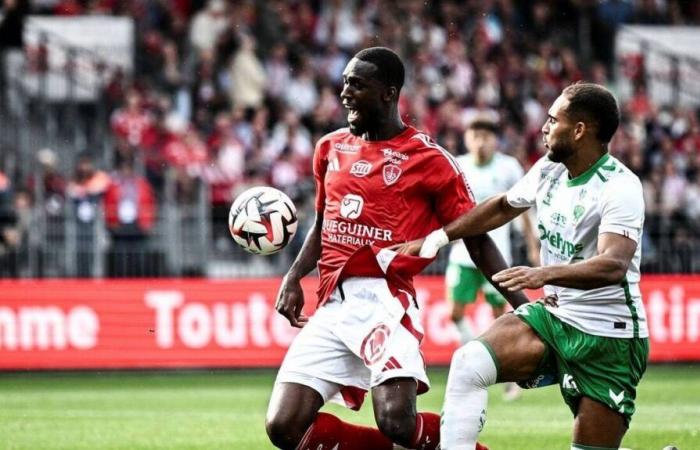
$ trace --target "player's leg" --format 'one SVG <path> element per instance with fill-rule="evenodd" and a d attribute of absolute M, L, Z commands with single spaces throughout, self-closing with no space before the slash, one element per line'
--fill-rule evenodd
<path fill-rule="evenodd" d="M 591 447 L 610 449 L 618 449 L 627 430 L 627 422 L 624 416 L 601 403 L 587 397 L 582 397 L 579 403 L 578 410 L 574 424 L 572 449 L 587 449 Z"/>
<path fill-rule="evenodd" d="M 546 346 L 529 325 L 525 323 L 512 313 L 501 317 L 479 338 L 468 343 L 456 351 L 452 359 L 446 390 L 441 431 L 442 447 L 451 450 L 475 449 L 478 434 L 485 424 L 488 397 L 487 388 L 497 382 L 527 380 L 536 372 L 546 353 Z"/>
<path fill-rule="evenodd" d="M 648 339 L 632 338 L 627 339 L 593 336 L 565 324 L 560 324 L 557 335 L 566 337 L 561 344 L 557 344 L 561 370 L 561 393 L 575 416 L 572 448 L 604 448 L 617 449 L 623 438 L 635 409 L 636 388 L 646 368 L 646 362 L 648 355 Z"/>
<path fill-rule="evenodd" d="M 324 402 L 322 396 L 315 390 L 310 387 L 295 383 L 275 383 L 270 401 L 266 418 L 266 428 L 268 436 L 275 447 L 282 449 L 295 449 L 308 429 L 316 418 L 317 414 Z"/>
<path fill-rule="evenodd" d="M 348 407 L 359 408 L 369 387 L 369 371 L 333 332 L 338 315 L 341 311 L 340 302 L 336 301 L 327 304 L 318 310 L 292 343 L 278 374 L 266 417 L 266 428 L 270 439 L 275 446 L 284 450 L 302 450 L 322 448 L 335 448 L 339 450 L 362 448 L 369 450 L 391 450 L 392 443 L 378 429 L 348 424 L 330 414 L 318 412 L 322 405 L 331 400 L 340 400 Z"/>
<path fill-rule="evenodd" d="M 450 264 L 446 271 L 446 296 L 451 306 L 451 319 L 455 324 L 460 335 L 460 342 L 463 344 L 471 340 L 474 336 L 467 320 L 464 316 L 464 310 L 466 305 L 475 302 L 479 287 L 483 284 L 484 279 L 478 269 L 470 267 L 464 267 L 457 264 Z"/>
<path fill-rule="evenodd" d="M 493 313 L 494 319 L 497 319 L 505 313 L 507 302 L 503 295 L 499 292 L 486 280 L 482 287 L 486 302 L 491 306 Z M 503 398 L 507 401 L 512 401 L 518 399 L 522 394 L 522 389 L 514 382 L 507 382 L 503 384 L 504 390 Z"/>
<path fill-rule="evenodd" d="M 380 431 L 394 442 L 408 448 L 415 448 L 411 445 L 416 429 L 417 413 L 416 408 L 417 386 L 416 380 L 412 378 L 394 378 L 372 388 L 372 396 L 375 419 Z"/>

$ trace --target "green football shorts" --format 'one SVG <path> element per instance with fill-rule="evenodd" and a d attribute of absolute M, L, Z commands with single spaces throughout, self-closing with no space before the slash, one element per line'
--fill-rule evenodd
<path fill-rule="evenodd" d="M 614 338 L 591 335 L 563 322 L 549 311 L 540 303 L 531 303 L 518 308 L 514 313 L 532 328 L 545 344 L 546 348 L 543 360 L 532 379 L 518 384 L 526 388 L 540 387 L 558 382 L 563 397 L 575 417 L 582 395 L 606 405 L 624 416 L 628 425 L 635 410 L 636 388 L 646 368 L 649 351 L 648 338 Z"/>
<path fill-rule="evenodd" d="M 448 300 L 462 304 L 467 304 L 475 302 L 479 289 L 483 290 L 486 301 L 494 307 L 505 306 L 506 300 L 491 284 L 478 269 L 450 263 L 446 270 L 446 287 Z"/>

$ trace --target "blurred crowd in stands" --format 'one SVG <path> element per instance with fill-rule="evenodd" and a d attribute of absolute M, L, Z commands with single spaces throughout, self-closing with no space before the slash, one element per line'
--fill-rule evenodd
<path fill-rule="evenodd" d="M 358 49 L 381 44 L 400 52 L 408 72 L 400 106 L 404 121 L 434 135 L 440 144 L 455 154 L 465 152 L 462 135 L 468 121 L 477 116 L 491 116 L 502 125 L 502 150 L 517 157 L 526 169 L 544 153 L 540 132 L 548 107 L 564 86 L 581 79 L 601 83 L 615 90 L 614 32 L 621 23 L 682 25 L 700 23 L 700 3 L 675 0 L 575 0 L 543 1 L 495 0 L 436 1 L 322 0 L 32 0 L 5 0 L 0 42 L 3 47 L 22 45 L 15 32 L 25 14 L 81 15 L 104 14 L 133 17 L 137 29 L 135 74 L 117 74 L 104 88 L 104 100 L 112 108 L 110 127 L 115 149 L 113 165 L 96 168 L 89 153 L 78 158 L 73 174 L 54 171 L 56 154 L 48 149 L 38 152 L 39 175 L 22 179 L 0 172 L 0 255 L 11 252 L 32 199 L 32 184 L 44 182 L 46 203 L 71 200 L 87 221 L 103 204 L 108 228 L 117 236 L 120 230 L 147 235 L 161 194 L 166 170 L 176 173 L 178 199 L 185 201 L 193 195 L 193 181 L 204 181 L 209 188 L 213 217 L 222 221 L 235 194 L 254 184 L 268 184 L 288 192 L 302 210 L 313 203 L 311 161 L 315 140 L 346 123 L 339 97 L 344 66 Z M 700 111 L 650 102 L 643 72 L 632 74 L 636 95 L 622 106 L 623 121 L 610 149 L 643 179 L 647 213 L 645 253 L 653 259 L 661 247 L 700 249 Z M 671 257 L 664 267 L 666 271 L 700 270 L 700 261 Z"/>

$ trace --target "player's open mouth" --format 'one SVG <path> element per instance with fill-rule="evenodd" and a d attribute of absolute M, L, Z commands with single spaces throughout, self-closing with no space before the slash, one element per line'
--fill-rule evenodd
<path fill-rule="evenodd" d="M 348 123 L 352 123 L 358 120 L 360 116 L 360 113 L 355 109 L 353 107 L 346 104 L 344 106 L 347 110 L 348 111 L 347 118 Z"/>

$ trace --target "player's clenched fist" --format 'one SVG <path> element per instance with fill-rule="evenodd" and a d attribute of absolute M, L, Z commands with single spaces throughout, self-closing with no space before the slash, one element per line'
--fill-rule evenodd
<path fill-rule="evenodd" d="M 304 295 L 299 279 L 293 278 L 285 277 L 278 293 L 275 308 L 280 314 L 287 318 L 292 326 L 300 328 L 304 327 L 308 321 L 308 317 L 301 313 L 304 305 Z"/>

